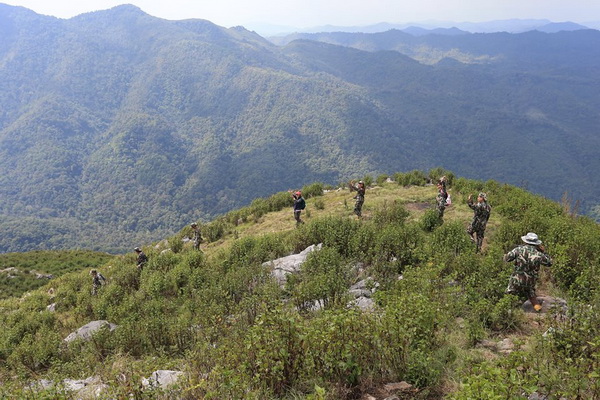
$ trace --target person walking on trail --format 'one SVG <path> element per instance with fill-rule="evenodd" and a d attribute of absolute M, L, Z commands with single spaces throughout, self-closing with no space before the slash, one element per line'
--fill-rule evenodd
<path fill-rule="evenodd" d="M 191 226 L 193 235 L 192 239 L 194 244 L 194 249 L 200 251 L 201 251 L 200 246 L 200 244 L 202 241 L 201 233 L 199 228 L 197 224 L 193 223 L 189 226 Z"/>
<path fill-rule="evenodd" d="M 305 199 L 302 196 L 302 195 L 301 191 L 294 191 L 296 192 L 291 192 L 294 203 L 293 207 L 294 217 L 296 221 L 296 226 L 298 226 L 305 223 L 301 219 L 301 212 L 305 209 L 306 205 Z"/>
<path fill-rule="evenodd" d="M 530 232 L 526 235 L 521 237 L 524 244 L 518 246 L 503 256 L 504 262 L 514 262 L 514 271 L 510 277 L 506 293 L 515 295 L 529 299 L 532 305 L 537 312 L 543 308 L 537 299 L 535 288 L 539 274 L 540 266 L 544 265 L 547 266 L 552 266 L 552 258 L 546 253 L 542 242 L 535 233 Z"/>
<path fill-rule="evenodd" d="M 437 185 L 438 193 L 436 197 L 436 200 L 438 215 L 440 219 L 443 219 L 445 209 L 447 205 L 448 195 L 446 188 L 446 184 L 443 176 L 443 178 L 438 181 Z"/>
<path fill-rule="evenodd" d="M 89 272 L 92 277 L 92 295 L 97 295 L 97 292 L 100 287 L 106 282 L 106 278 L 100 273 L 97 270 L 93 269 Z"/>
<path fill-rule="evenodd" d="M 467 231 L 472 241 L 476 243 L 476 250 L 478 253 L 481 249 L 483 242 L 486 226 L 490 216 L 491 208 L 487 202 L 487 197 L 486 193 L 480 192 L 477 198 L 477 203 L 473 204 L 472 195 L 469 195 L 467 204 L 474 212 L 473 220 L 467 229 Z"/>
<path fill-rule="evenodd" d="M 354 213 L 357 215 L 358 219 L 362 219 L 362 207 L 364 203 L 365 191 L 366 191 L 365 186 L 362 180 L 356 184 L 352 181 L 350 182 L 349 187 L 351 191 L 356 191 L 357 193 L 354 199 L 356 200 L 354 209 Z"/>
<path fill-rule="evenodd" d="M 137 254 L 137 269 L 140 273 L 146 265 L 148 261 L 148 258 L 142 250 L 138 247 L 137 246 L 134 250 Z"/>

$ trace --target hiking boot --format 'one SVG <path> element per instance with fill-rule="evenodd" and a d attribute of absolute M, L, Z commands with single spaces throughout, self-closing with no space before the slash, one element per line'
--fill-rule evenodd
<path fill-rule="evenodd" d="M 535 306 L 533 307 L 535 311 L 540 312 L 542 308 L 543 307 L 539 304 L 535 304 L 537 305 L 533 305 Z"/>

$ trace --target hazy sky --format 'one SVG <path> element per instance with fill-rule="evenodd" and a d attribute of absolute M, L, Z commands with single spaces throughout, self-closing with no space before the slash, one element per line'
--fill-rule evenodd
<path fill-rule="evenodd" d="M 205 19 L 225 27 L 257 23 L 265 23 L 305 28 L 330 24 L 338 26 L 368 25 L 380 22 L 396 23 L 417 22 L 431 20 L 462 22 L 479 22 L 511 18 L 530 19 L 548 19 L 554 22 L 571 21 L 580 23 L 600 20 L 600 0 L 159 0 L 7 0 L 0 0 L 0 3 L 23 6 L 41 14 L 67 18 L 90 11 L 103 10 L 122 4 L 134 4 L 150 15 L 172 20 L 195 18 Z"/>

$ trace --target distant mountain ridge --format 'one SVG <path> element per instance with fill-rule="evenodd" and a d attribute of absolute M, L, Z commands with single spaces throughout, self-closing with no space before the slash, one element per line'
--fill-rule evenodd
<path fill-rule="evenodd" d="M 246 204 L 255 198 L 315 181 L 334 183 L 354 177 L 443 166 L 467 177 L 484 177 L 521 185 L 558 200 L 565 190 L 588 210 L 597 203 L 600 138 L 594 134 L 600 122 L 598 31 L 588 30 L 554 33 L 435 35 L 414 36 L 396 30 L 377 34 L 337 34 L 313 36 L 279 46 L 241 27 L 226 29 L 203 20 L 168 21 L 149 16 L 137 7 L 126 5 L 65 20 L 38 15 L 22 7 L 0 6 L 0 252 L 78 247 L 122 253 L 139 244 L 166 237 L 192 221 L 208 218 Z"/>
<path fill-rule="evenodd" d="M 401 30 L 407 32 L 416 31 L 419 35 L 425 32 L 436 34 L 453 34 L 453 29 L 471 33 L 496 33 L 500 32 L 515 33 L 522 33 L 535 30 L 547 32 L 571 31 L 585 29 L 598 29 L 598 23 L 580 24 L 568 21 L 560 22 L 555 22 L 545 19 L 507 19 L 481 22 L 430 21 L 399 23 L 389 23 L 385 22 L 363 26 L 339 26 L 329 25 L 306 28 L 299 28 L 280 26 L 272 26 L 265 24 L 251 24 L 247 27 L 266 36 L 280 37 L 295 33 L 323 33 L 327 32 L 368 33 L 378 33 L 390 30 Z"/>

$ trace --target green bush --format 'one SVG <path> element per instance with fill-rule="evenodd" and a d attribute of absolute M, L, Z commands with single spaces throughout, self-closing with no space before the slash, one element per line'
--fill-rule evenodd
<path fill-rule="evenodd" d="M 312 221 L 302 226 L 296 231 L 294 236 L 291 240 L 296 245 L 295 252 L 298 252 L 313 244 L 323 243 L 325 246 L 335 248 L 341 255 L 345 257 L 349 256 L 352 252 L 350 245 L 352 236 L 360 229 L 360 222 L 341 217 L 326 216 Z"/>
<path fill-rule="evenodd" d="M 442 221 L 439 217 L 439 215 L 436 209 L 427 209 L 423 214 L 420 219 L 420 225 L 423 230 L 427 232 L 432 232 L 436 228 L 441 225 L 442 225 Z"/>
<path fill-rule="evenodd" d="M 394 174 L 394 179 L 399 185 L 404 186 L 414 185 L 415 186 L 424 186 L 428 180 L 426 174 L 418 170 L 414 170 L 407 173 L 398 173 Z"/>
<path fill-rule="evenodd" d="M 303 197 L 307 199 L 314 197 L 322 196 L 323 195 L 324 185 L 321 183 L 312 183 L 314 184 L 307 185 L 305 186 L 301 189 Z"/>
<path fill-rule="evenodd" d="M 325 208 L 325 202 L 321 199 L 316 199 L 313 203 L 314 205 L 317 210 L 324 210 Z"/>
<path fill-rule="evenodd" d="M 346 304 L 346 293 L 350 283 L 350 267 L 345 264 L 342 258 L 336 250 L 332 248 L 324 247 L 321 250 L 310 253 L 301 267 L 300 273 L 289 276 L 286 288 L 291 294 L 296 306 L 302 309 L 310 309 L 314 304 L 319 303 L 325 308 L 329 308 L 343 306 Z"/>
<path fill-rule="evenodd" d="M 377 208 L 374 212 L 373 218 L 373 222 L 378 225 L 395 224 L 404 224 L 410 214 L 406 209 L 402 203 L 398 201 L 393 201 L 391 205 L 386 201 L 381 207 Z"/>
<path fill-rule="evenodd" d="M 389 175 L 385 174 L 381 174 L 377 176 L 376 181 L 377 185 L 381 186 L 382 185 L 386 182 L 389 177 Z"/>

